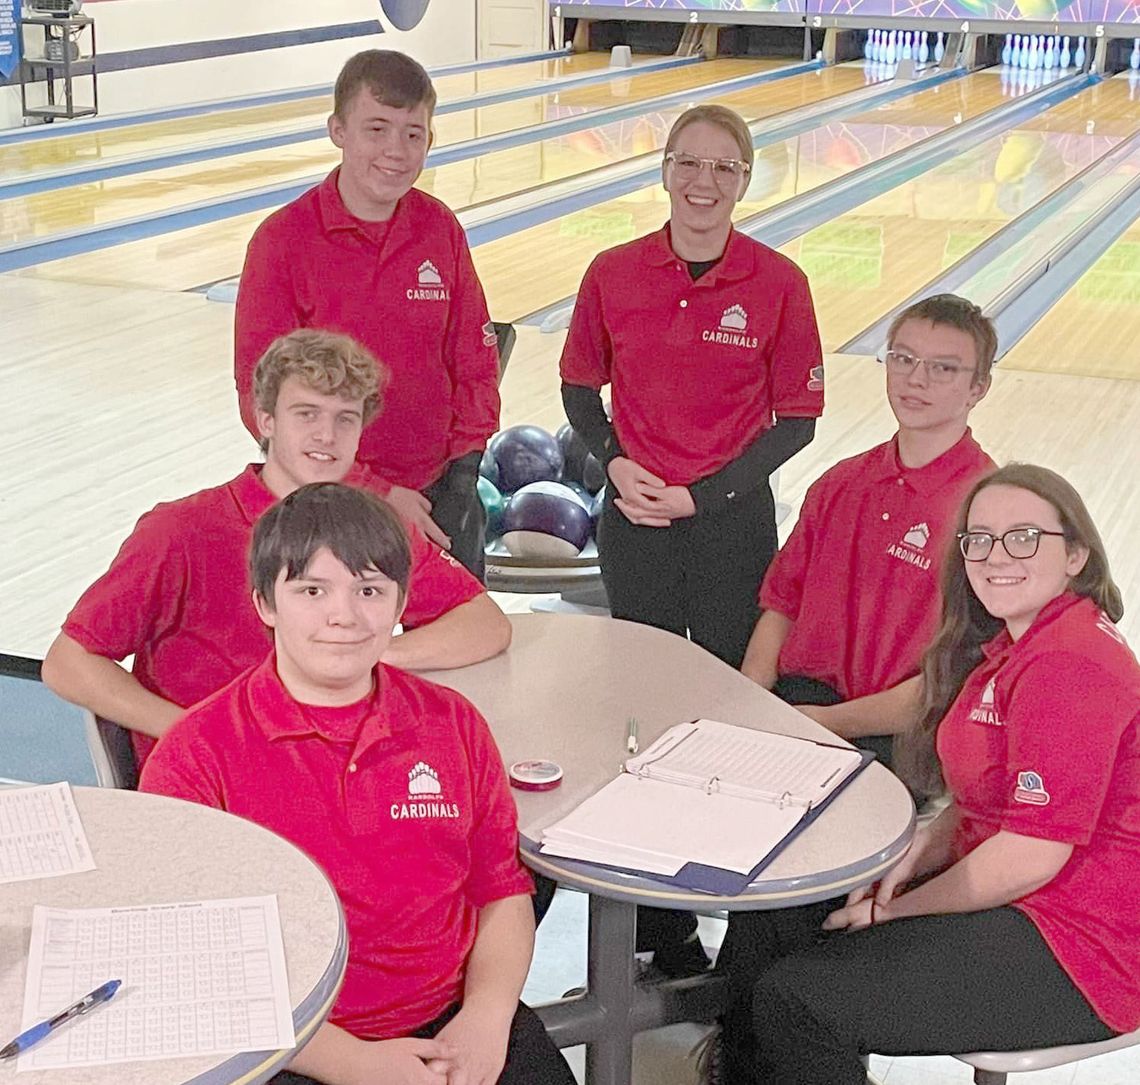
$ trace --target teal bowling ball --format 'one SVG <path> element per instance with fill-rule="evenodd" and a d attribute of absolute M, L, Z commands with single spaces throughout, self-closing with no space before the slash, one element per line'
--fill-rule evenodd
<path fill-rule="evenodd" d="M 494 484 L 485 477 L 480 476 L 477 483 L 478 494 L 485 511 L 487 520 L 486 535 L 487 542 L 492 542 L 502 534 L 504 512 L 506 500 Z"/>

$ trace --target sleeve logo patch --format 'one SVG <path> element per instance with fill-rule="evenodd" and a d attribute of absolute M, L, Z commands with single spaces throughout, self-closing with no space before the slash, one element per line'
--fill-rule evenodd
<path fill-rule="evenodd" d="M 1014 801 L 1025 804 L 1042 806 L 1049 804 L 1050 796 L 1044 786 L 1042 778 L 1038 773 L 1031 771 L 1023 771 L 1018 773 L 1018 783 L 1014 793 Z"/>
<path fill-rule="evenodd" d="M 483 345 L 487 347 L 495 346 L 497 343 L 497 335 L 493 321 L 488 320 L 482 327 Z"/>
<path fill-rule="evenodd" d="M 813 367 L 810 371 L 809 378 L 807 385 L 807 390 L 813 392 L 824 391 L 824 369 L 822 365 Z"/>

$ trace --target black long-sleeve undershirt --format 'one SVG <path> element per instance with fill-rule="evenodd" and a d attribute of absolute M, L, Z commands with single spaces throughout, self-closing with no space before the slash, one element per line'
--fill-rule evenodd
<path fill-rule="evenodd" d="M 736 496 L 752 491 L 767 482 L 771 473 L 812 441 L 815 431 L 815 418 L 786 417 L 777 419 L 774 425 L 760 434 L 742 453 L 719 470 L 689 485 L 698 514 L 724 510 Z M 611 421 L 606 415 L 599 390 L 590 387 L 562 384 L 562 399 L 568 420 L 596 458 L 605 466 L 614 458 L 623 454 Z"/>

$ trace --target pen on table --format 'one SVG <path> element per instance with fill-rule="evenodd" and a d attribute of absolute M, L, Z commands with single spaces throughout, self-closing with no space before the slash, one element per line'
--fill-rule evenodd
<path fill-rule="evenodd" d="M 96 1006 L 108 1001 L 117 991 L 121 985 L 121 980 L 111 980 L 101 986 L 48 1020 L 39 1023 L 19 1035 L 0 1050 L 0 1059 L 8 1058 L 19 1054 L 50 1035 L 54 1030 L 71 1019 L 85 1014 Z"/>
<path fill-rule="evenodd" d="M 636 754 L 639 748 L 638 735 L 638 720 L 632 716 L 627 719 L 627 749 L 630 754 Z"/>

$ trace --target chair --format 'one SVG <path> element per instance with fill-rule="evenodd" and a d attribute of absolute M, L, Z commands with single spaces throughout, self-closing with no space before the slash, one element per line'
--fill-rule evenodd
<path fill-rule="evenodd" d="M 1008 1075 L 1012 1073 L 1023 1073 L 1071 1064 L 1103 1054 L 1140 1044 L 1140 1030 L 1101 1042 L 1053 1047 L 1044 1049 L 1007 1052 L 987 1052 L 964 1054 L 954 1057 L 974 1067 L 974 1085 L 1006 1085 Z"/>
<path fill-rule="evenodd" d="M 98 716 L 95 720 L 95 739 L 108 766 L 106 784 L 102 780 L 100 785 L 129 790 L 137 790 L 139 781 L 139 767 L 129 731 L 121 726 Z"/>
<path fill-rule="evenodd" d="M 499 360 L 499 382 L 501 383 L 517 338 L 517 331 L 511 323 L 492 322 L 496 337 Z"/>
<path fill-rule="evenodd" d="M 32 783 L 45 783 L 64 779 L 74 784 L 110 787 L 129 786 L 115 755 L 104 744 L 99 722 L 91 712 L 62 700 L 42 684 L 40 660 L 0 652 L 0 699 L 2 726 L 0 776 Z"/>

